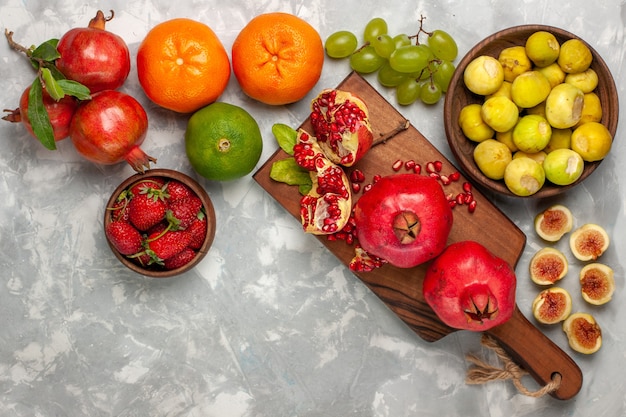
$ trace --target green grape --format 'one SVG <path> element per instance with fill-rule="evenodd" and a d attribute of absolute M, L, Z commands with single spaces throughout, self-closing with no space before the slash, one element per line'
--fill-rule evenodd
<path fill-rule="evenodd" d="M 346 31 L 339 31 L 332 34 L 326 39 L 325 48 L 327 55 L 332 58 L 346 58 L 355 51 L 358 45 L 357 37 L 352 32 Z"/>
<path fill-rule="evenodd" d="M 392 68 L 397 71 L 407 73 L 420 73 L 428 64 L 428 60 L 429 56 L 426 50 L 416 45 L 409 45 L 395 49 L 388 59 Z"/>
<path fill-rule="evenodd" d="M 458 48 L 454 38 L 446 32 L 442 30 L 434 30 L 428 38 L 428 45 L 436 57 L 442 60 L 453 61 L 456 59 L 458 52 Z"/>
<path fill-rule="evenodd" d="M 396 49 L 402 46 L 406 46 L 411 44 L 411 40 L 408 35 L 404 34 L 399 34 L 392 38 L 393 39 Z"/>
<path fill-rule="evenodd" d="M 363 74 L 373 73 L 379 69 L 386 61 L 386 59 L 377 54 L 373 47 L 371 45 L 367 45 L 350 55 L 350 64 L 352 69 L 357 72 Z"/>
<path fill-rule="evenodd" d="M 456 68 L 454 64 L 449 61 L 443 60 L 438 63 L 436 63 L 433 72 L 433 81 L 437 83 L 441 88 L 444 93 L 447 92 L 450 82 Z"/>
<path fill-rule="evenodd" d="M 395 87 L 404 81 L 407 77 L 407 73 L 401 73 L 396 71 L 390 66 L 389 62 L 385 62 L 379 70 L 378 69 L 377 77 L 382 86 L 389 87 Z"/>
<path fill-rule="evenodd" d="M 395 44 L 391 36 L 387 34 L 380 34 L 369 43 L 373 46 L 377 54 L 387 59 L 395 49 Z"/>
<path fill-rule="evenodd" d="M 396 87 L 396 96 L 398 104 L 403 105 L 409 105 L 413 103 L 420 98 L 420 94 L 421 90 L 420 85 L 418 81 L 412 78 L 408 78 Z"/>
<path fill-rule="evenodd" d="M 437 103 L 440 99 L 442 95 L 442 89 L 437 83 L 433 82 L 422 82 L 420 89 L 420 97 L 422 101 L 426 104 L 433 104 Z"/>
<path fill-rule="evenodd" d="M 364 40 L 371 43 L 373 39 L 382 34 L 387 34 L 388 28 L 386 21 L 383 18 L 377 17 L 370 20 L 366 25 L 364 29 Z"/>

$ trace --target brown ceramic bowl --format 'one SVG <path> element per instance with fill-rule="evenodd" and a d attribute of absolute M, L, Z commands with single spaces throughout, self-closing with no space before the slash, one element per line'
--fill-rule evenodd
<path fill-rule="evenodd" d="M 483 188 L 514 197 L 519 197 L 509 191 L 504 182 L 487 178 L 477 167 L 473 159 L 473 151 L 477 143 L 470 140 L 465 137 L 458 123 L 459 113 L 464 106 L 474 103 L 482 103 L 485 98 L 471 92 L 464 86 L 463 73 L 467 65 L 474 59 L 482 55 L 489 55 L 497 58 L 501 50 L 508 47 L 525 45 L 526 39 L 533 33 L 537 31 L 547 31 L 552 33 L 560 43 L 573 38 L 581 39 L 573 34 L 561 29 L 552 26 L 538 25 L 522 25 L 500 31 L 486 38 L 476 45 L 462 58 L 457 67 L 445 96 L 444 111 L 445 130 L 451 150 L 458 163 L 467 175 Z M 591 66 L 598 74 L 599 82 L 595 92 L 599 96 L 603 111 L 601 123 L 607 127 L 615 140 L 619 112 L 618 105 L 618 96 L 614 80 L 607 65 L 601 57 L 592 47 L 587 44 L 593 55 L 593 60 Z M 539 191 L 528 197 L 541 198 L 557 195 L 582 182 L 597 168 L 601 161 L 595 162 L 586 162 L 584 170 L 580 178 L 572 184 L 565 186 L 555 185 L 547 181 Z"/>
<path fill-rule="evenodd" d="M 123 255 L 116 249 L 107 238 L 107 242 L 112 251 L 121 263 L 130 269 L 145 276 L 156 278 L 167 278 L 179 275 L 191 269 L 199 263 L 206 255 L 214 239 L 215 233 L 215 223 L 216 221 L 214 208 L 208 194 L 200 184 L 192 178 L 180 172 L 167 169 L 151 169 L 142 174 L 138 173 L 128 178 L 119 185 L 112 194 L 107 204 L 104 215 L 104 230 L 112 220 L 112 212 L 108 208 L 113 207 L 119 196 L 123 191 L 129 188 L 138 181 L 151 177 L 161 177 L 167 180 L 177 180 L 187 185 L 202 201 L 206 215 L 207 221 L 207 231 L 205 241 L 192 260 L 184 266 L 170 270 L 166 270 L 158 266 L 142 266 Z"/>

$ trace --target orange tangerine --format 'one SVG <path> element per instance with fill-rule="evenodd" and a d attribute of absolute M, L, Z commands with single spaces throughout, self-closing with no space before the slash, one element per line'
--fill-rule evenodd
<path fill-rule="evenodd" d="M 266 104 L 279 105 L 293 103 L 303 98 L 315 85 L 320 77 L 324 59 L 324 47 L 319 34 L 310 24 L 298 17 L 287 13 L 273 12 L 260 15 L 252 19 L 239 33 L 232 46 L 232 57 L 233 71 L 243 91 L 252 98 Z"/>
<path fill-rule="evenodd" d="M 226 50 L 212 29 L 203 23 L 187 18 L 176 18 L 158 24 L 150 30 L 140 45 L 137 54 L 137 69 L 139 81 L 145 93 L 154 103 L 167 109 L 182 113 L 190 113 L 216 101 L 226 88 L 230 77 L 230 63 Z"/>

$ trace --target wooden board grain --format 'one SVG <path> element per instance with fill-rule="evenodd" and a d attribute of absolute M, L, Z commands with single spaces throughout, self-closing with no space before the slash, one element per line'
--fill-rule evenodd
<path fill-rule="evenodd" d="M 553 396 L 563 399 L 572 398 L 578 391 L 582 383 L 582 376 L 577 366 L 569 357 L 538 330 L 517 309 L 513 319 L 489 333 L 542 384 L 549 382 L 555 373 L 560 374 L 565 382 Z M 422 284 L 426 265 L 404 269 L 387 264 L 370 272 L 355 273 L 385 304 L 419 336 L 428 341 L 433 342 L 457 330 L 442 323 L 425 301 L 422 292 Z M 472 189 L 477 205 L 475 212 L 470 213 L 464 204 L 453 209 L 454 221 L 448 243 L 464 240 L 475 240 L 506 261 L 515 268 L 526 244 L 526 235 L 477 189 Z M 448 160 L 411 124 L 408 128 L 372 148 L 365 157 L 352 168 L 361 170 L 366 175 L 366 184 L 375 175 L 387 175 L 396 173 L 391 167 L 396 160 L 413 160 L 424 167 L 430 160 L 443 162 L 442 174 L 448 174 L 459 170 Z M 391 105 L 364 79 L 356 73 L 352 73 L 336 88 L 353 93 L 362 99 L 368 107 L 373 131 L 376 139 L 406 124 L 407 120 Z M 256 182 L 279 202 L 290 213 L 299 220 L 300 196 L 297 187 L 273 181 L 269 174 L 273 163 L 289 156 L 279 148 L 253 176 Z M 330 240 L 323 235 L 316 237 L 347 267 L 354 256 L 354 247 L 341 240 Z M 444 187 L 444 191 L 455 195 L 463 191 L 463 183 L 469 181 L 461 172 L 461 179 Z M 308 118 L 299 126 L 309 132 L 313 132 Z M 353 202 L 357 202 L 360 192 L 353 196 Z"/>

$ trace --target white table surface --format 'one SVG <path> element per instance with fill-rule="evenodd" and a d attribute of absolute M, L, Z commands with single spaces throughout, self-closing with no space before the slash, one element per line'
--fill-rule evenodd
<path fill-rule="evenodd" d="M 537 289 L 528 278 L 527 265 L 533 253 L 544 245 L 532 230 L 532 217 L 547 205 L 558 202 L 571 207 L 577 224 L 593 222 L 603 225 L 612 237 L 611 247 L 601 260 L 615 269 L 617 288 L 614 300 L 604 307 L 591 308 L 578 295 L 575 271 L 562 284 L 574 293 L 574 309 L 593 313 L 603 328 L 604 344 L 599 352 L 589 357 L 572 352 L 559 325 L 541 329 L 583 369 L 583 389 L 572 400 L 560 401 L 548 396 L 536 399 L 521 395 L 509 381 L 476 386 L 465 385 L 466 353 L 474 352 L 497 365 L 495 355 L 481 346 L 478 333 L 458 332 L 432 344 L 419 338 L 312 236 L 249 176 L 229 183 L 212 183 L 195 176 L 184 154 L 183 135 L 187 118 L 155 107 L 139 88 L 133 60 L 139 43 L 153 25 L 174 17 L 193 17 L 213 27 L 228 51 L 239 30 L 257 13 L 286 10 L 307 20 L 325 37 L 342 28 L 359 33 L 371 16 L 385 17 L 392 33 L 417 31 L 420 14 L 426 15 L 427 29 L 443 28 L 457 39 L 461 55 L 489 34 L 513 25 L 533 23 L 559 26 L 584 38 L 603 56 L 614 76 L 622 100 L 626 81 L 624 35 L 626 12 L 624 1 L 417 1 L 251 1 L 247 0 L 175 2 L 161 0 L 93 2 L 1 0 L 0 21 L 23 45 L 38 44 L 77 26 L 85 26 L 98 8 L 115 11 L 115 17 L 106 27 L 127 40 L 134 66 L 122 90 L 133 94 L 148 110 L 150 127 L 143 149 L 159 159 L 156 167 L 176 169 L 198 178 L 211 196 L 217 212 L 217 235 L 208 256 L 192 271 L 176 279 L 158 280 L 141 277 L 122 266 L 110 252 L 101 229 L 104 206 L 114 187 L 134 172 L 125 164 L 103 167 L 82 160 L 67 139 L 52 153 L 27 134 L 21 125 L 0 122 L 0 319 L 0 416 L 394 416 L 626 416 L 624 369 L 626 365 L 623 257 L 626 191 L 622 173 L 626 150 L 621 123 L 610 155 L 585 183 L 552 200 L 523 200 L 492 196 L 494 201 L 529 237 L 518 267 L 518 304 L 527 318 Z M 258 120 L 265 141 L 260 166 L 277 148 L 270 126 L 278 122 L 296 126 L 307 117 L 309 100 L 321 89 L 336 86 L 349 72 L 348 63 L 326 60 L 319 83 L 301 103 L 271 108 L 244 97 L 234 77 L 220 100 L 245 107 Z M 0 88 L 3 108 L 16 108 L 20 94 L 35 76 L 25 59 L 0 40 Z M 399 110 L 449 158 L 440 103 L 432 107 L 416 104 Z M 369 75 L 368 79 L 393 104 L 395 95 Z M 574 271 L 580 267 L 561 242 Z M 532 390 L 538 388 L 531 378 L 525 381 Z"/>

